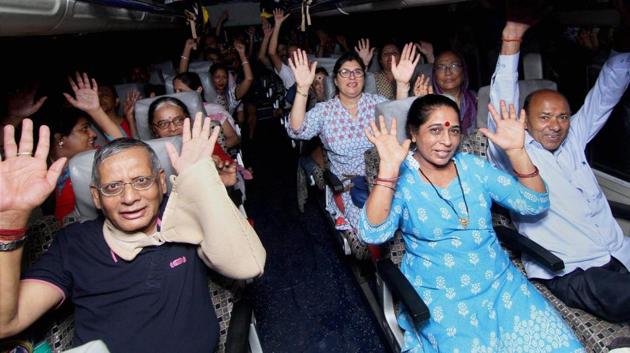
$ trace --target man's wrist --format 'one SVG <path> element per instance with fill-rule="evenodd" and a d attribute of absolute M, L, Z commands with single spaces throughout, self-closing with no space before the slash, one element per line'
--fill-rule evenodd
<path fill-rule="evenodd" d="M 26 228 L 31 211 L 19 210 L 8 210 L 6 211 L 0 212 L 0 229 L 11 230 Z"/>

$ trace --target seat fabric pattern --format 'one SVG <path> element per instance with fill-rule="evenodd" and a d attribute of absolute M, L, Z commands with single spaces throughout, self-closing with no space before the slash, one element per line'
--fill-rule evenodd
<path fill-rule="evenodd" d="M 235 303 L 240 299 L 242 290 L 241 282 L 228 279 L 213 272 L 210 272 L 208 286 L 212 301 L 219 325 L 220 334 L 219 337 L 219 341 L 215 349 L 215 353 L 224 353 L 231 318 L 231 314 Z"/>

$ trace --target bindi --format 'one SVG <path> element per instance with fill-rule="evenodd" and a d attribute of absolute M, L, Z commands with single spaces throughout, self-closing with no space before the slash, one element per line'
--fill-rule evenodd
<path fill-rule="evenodd" d="M 449 121 L 446 121 L 444 124 L 445 127 L 449 127 L 451 125 Z"/>

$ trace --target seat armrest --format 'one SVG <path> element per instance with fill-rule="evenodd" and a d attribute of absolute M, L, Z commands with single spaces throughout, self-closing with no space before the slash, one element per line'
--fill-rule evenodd
<path fill-rule="evenodd" d="M 344 188 L 343 184 L 339 178 L 329 170 L 325 169 L 323 175 L 327 185 L 332 189 L 333 193 L 338 193 L 343 192 Z"/>
<path fill-rule="evenodd" d="M 564 262 L 558 257 L 537 243 L 514 230 L 503 226 L 496 226 L 494 229 L 499 239 L 503 245 L 512 250 L 526 254 L 535 261 L 552 272 L 557 272 L 565 268 Z"/>
<path fill-rule="evenodd" d="M 396 265 L 389 259 L 385 259 L 377 262 L 377 272 L 381 278 L 391 290 L 393 297 L 403 303 L 409 313 L 416 323 L 422 322 L 430 318 L 430 312 L 428 308 L 417 293 L 411 284 Z"/>
<path fill-rule="evenodd" d="M 249 300 L 243 298 L 235 303 L 232 309 L 225 347 L 225 353 L 245 353 L 249 352 L 248 340 L 253 308 Z"/>
<path fill-rule="evenodd" d="M 613 201 L 609 201 L 609 204 L 611 208 L 613 216 L 616 218 L 618 218 L 626 220 L 630 220 L 630 205 L 625 204 Z"/>

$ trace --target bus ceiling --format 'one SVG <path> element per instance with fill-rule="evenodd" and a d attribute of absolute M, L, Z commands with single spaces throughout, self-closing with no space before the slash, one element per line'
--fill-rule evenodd
<path fill-rule="evenodd" d="M 124 0 L 41 0 L 35 1 L 13 0 L 0 0 L 0 36 L 24 36 L 117 31 L 142 30 L 172 28 L 181 28 L 185 23 L 183 11 L 154 1 Z"/>

